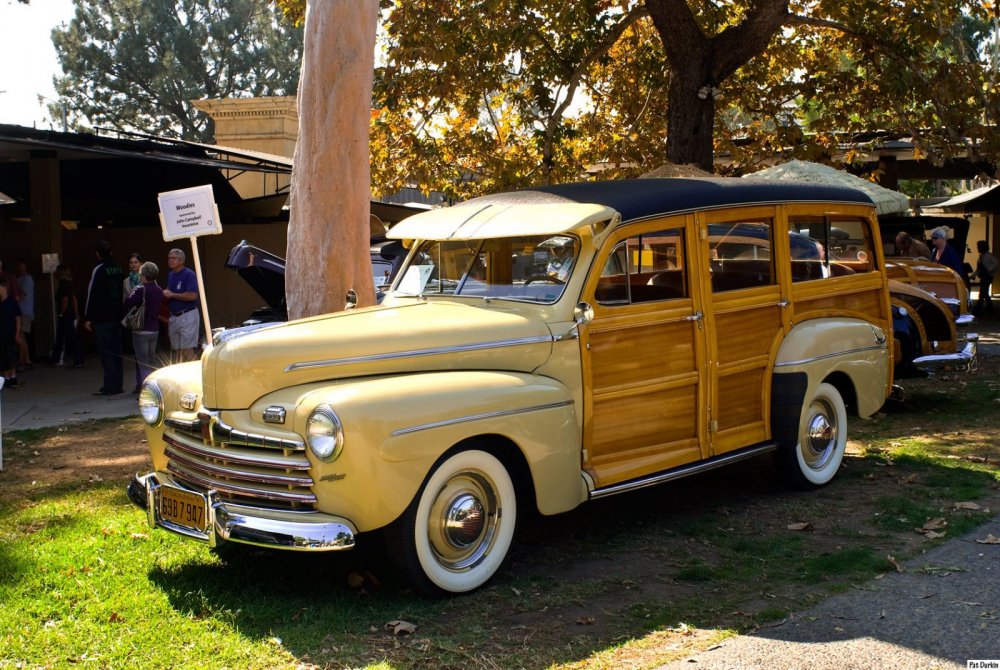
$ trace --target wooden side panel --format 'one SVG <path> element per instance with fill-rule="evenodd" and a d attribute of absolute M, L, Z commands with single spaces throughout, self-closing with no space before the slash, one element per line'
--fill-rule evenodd
<path fill-rule="evenodd" d="M 717 357 L 720 366 L 769 355 L 775 334 L 781 327 L 781 309 L 775 304 L 734 311 L 726 311 L 724 302 L 715 314 L 716 330 L 718 334 Z"/>
<path fill-rule="evenodd" d="M 718 402 L 718 430 L 723 431 L 752 424 L 762 424 L 764 413 L 763 392 L 766 382 L 766 364 L 755 368 L 731 374 L 724 374 L 720 372 Z M 748 435 L 747 444 L 765 439 L 762 434 L 753 440 L 754 435 Z M 755 434 L 759 427 L 750 432 Z"/>
<path fill-rule="evenodd" d="M 607 389 L 638 384 L 656 384 L 672 377 L 690 372 L 695 369 L 695 357 L 693 335 L 693 325 L 687 321 L 676 321 L 672 323 L 655 323 L 633 326 L 624 326 L 609 330 L 591 329 L 590 336 L 593 387 L 595 394 Z"/>
<path fill-rule="evenodd" d="M 586 339 L 589 349 L 591 378 L 593 382 L 588 461 L 589 467 L 599 486 L 606 486 L 692 461 L 701 457 L 698 435 L 699 374 L 697 368 L 694 323 L 682 317 L 659 318 L 647 313 L 645 323 L 635 317 L 596 319 L 588 330 Z"/>

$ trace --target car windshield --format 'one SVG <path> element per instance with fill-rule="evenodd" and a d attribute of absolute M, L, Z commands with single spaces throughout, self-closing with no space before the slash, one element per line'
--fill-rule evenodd
<path fill-rule="evenodd" d="M 570 235 L 538 235 L 480 240 L 424 241 L 411 257 L 396 287 L 396 294 L 432 296 L 465 296 L 549 303 L 559 300 L 580 250 L 580 240 Z"/>

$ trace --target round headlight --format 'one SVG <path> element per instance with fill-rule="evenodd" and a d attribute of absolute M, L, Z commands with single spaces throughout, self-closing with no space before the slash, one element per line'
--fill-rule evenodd
<path fill-rule="evenodd" d="M 335 460 L 341 453 L 344 439 L 342 425 L 339 418 L 330 406 L 325 404 L 316 407 L 307 421 L 306 432 L 306 442 L 313 453 L 322 460 L 327 461 Z"/>
<path fill-rule="evenodd" d="M 163 413 L 164 407 L 162 394 L 157 384 L 152 381 L 148 381 L 143 384 L 138 399 L 139 412 L 145 422 L 151 427 L 159 424 L 163 417 Z"/>

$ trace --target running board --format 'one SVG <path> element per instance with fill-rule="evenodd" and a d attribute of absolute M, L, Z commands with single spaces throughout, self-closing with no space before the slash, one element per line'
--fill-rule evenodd
<path fill-rule="evenodd" d="M 776 450 L 778 446 L 774 443 L 766 443 L 702 461 L 681 466 L 645 477 L 593 490 L 588 496 L 592 500 L 639 489 L 671 481 L 707 471 Z"/>

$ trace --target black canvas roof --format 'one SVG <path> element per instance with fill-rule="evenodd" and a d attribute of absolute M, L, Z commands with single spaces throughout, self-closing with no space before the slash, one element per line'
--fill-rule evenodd
<path fill-rule="evenodd" d="M 744 204 L 758 204 L 784 202 L 824 202 L 874 204 L 864 192 L 852 188 L 792 182 L 764 182 L 734 178 L 671 178 L 667 179 L 638 179 L 576 183 L 539 187 L 518 191 L 483 196 L 464 202 L 461 206 L 492 203 L 503 204 L 537 204 L 567 202 L 599 204 L 613 208 L 621 214 L 624 221 L 634 220 L 671 213 Z"/>

